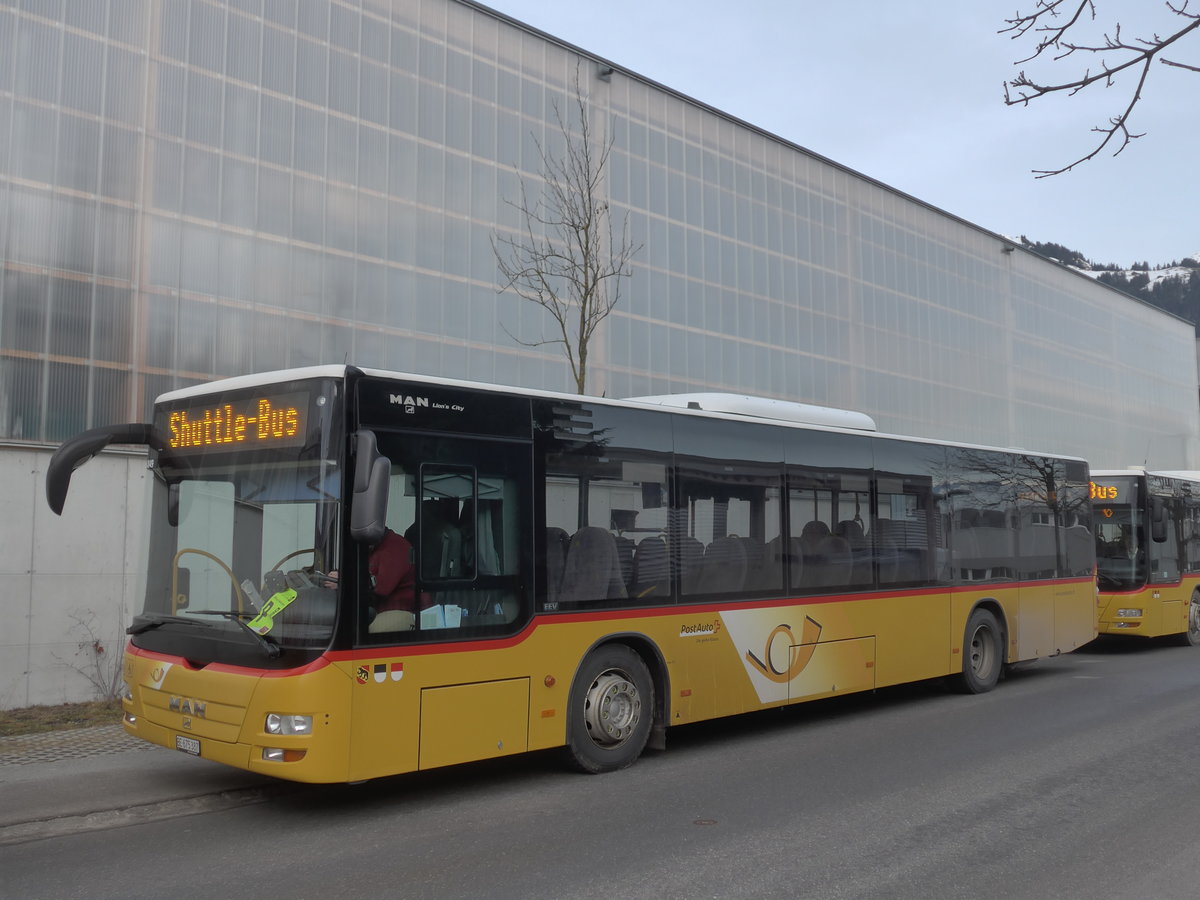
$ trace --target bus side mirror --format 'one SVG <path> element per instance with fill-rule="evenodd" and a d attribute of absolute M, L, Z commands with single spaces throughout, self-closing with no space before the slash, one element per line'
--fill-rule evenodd
<path fill-rule="evenodd" d="M 1160 498 L 1152 497 L 1150 509 L 1151 538 L 1154 543 L 1164 543 L 1167 539 L 1167 506 L 1165 501 Z"/>
<path fill-rule="evenodd" d="M 351 512 L 350 532 L 352 539 L 370 545 L 379 544 L 385 533 L 385 524 L 389 490 L 390 460 L 380 455 L 374 433 L 364 429 L 356 434 L 357 446 Z"/>
<path fill-rule="evenodd" d="M 109 444 L 139 444 L 161 449 L 161 444 L 155 437 L 153 425 L 135 423 L 126 425 L 105 426 L 88 430 L 63 443 L 52 456 L 47 469 L 45 491 L 48 505 L 56 515 L 61 515 L 73 471 L 87 462 Z"/>

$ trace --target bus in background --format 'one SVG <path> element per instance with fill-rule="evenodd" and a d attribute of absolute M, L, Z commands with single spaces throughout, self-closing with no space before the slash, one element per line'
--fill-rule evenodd
<path fill-rule="evenodd" d="M 1200 473 L 1176 472 L 1153 473 L 1137 470 L 1093 472 L 1089 492 L 1092 499 L 1100 602 L 1099 633 L 1152 638 L 1172 635 L 1180 644 L 1200 645 Z"/>
<path fill-rule="evenodd" d="M 347 782 L 560 746 L 576 768 L 593 773 L 627 767 L 648 746 L 661 750 L 669 726 L 947 675 L 966 693 L 991 690 L 1007 664 L 1072 650 L 1094 639 L 1096 615 L 1087 467 L 1083 460 L 877 434 L 867 416 L 775 401 L 707 394 L 619 401 L 330 366 L 230 379 L 161 395 L 151 423 L 90 430 L 59 447 L 47 471 L 47 503 L 61 515 L 73 470 L 109 443 L 145 443 L 152 472 L 144 607 L 131 623 L 124 664 L 124 728 L 156 744 L 280 778 L 311 782 Z"/>

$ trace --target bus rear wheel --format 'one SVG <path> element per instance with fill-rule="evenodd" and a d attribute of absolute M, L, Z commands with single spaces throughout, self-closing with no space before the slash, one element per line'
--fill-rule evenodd
<path fill-rule="evenodd" d="M 961 692 L 976 694 L 990 691 L 998 682 L 1003 666 L 1003 644 L 1002 630 L 995 615 L 987 609 L 977 608 L 970 614 L 965 631 L 962 653 L 962 670 L 956 681 L 956 686 Z"/>
<path fill-rule="evenodd" d="M 567 750 L 569 763 L 580 771 L 593 774 L 618 770 L 632 764 L 644 749 L 650 733 L 655 705 L 653 683 L 645 663 L 631 648 L 621 645 L 610 645 L 596 650 L 585 659 L 574 680 L 568 706 Z"/>

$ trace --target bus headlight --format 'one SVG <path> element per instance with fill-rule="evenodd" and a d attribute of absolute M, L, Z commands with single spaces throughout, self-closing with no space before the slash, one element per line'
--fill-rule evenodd
<path fill-rule="evenodd" d="M 312 731 L 313 719 L 311 715 L 292 715 L 271 713 L 266 716 L 265 725 L 265 730 L 268 734 L 279 735 L 310 735 Z"/>
<path fill-rule="evenodd" d="M 1117 617 L 1141 617 L 1143 614 L 1143 610 L 1139 608 L 1123 608 L 1117 610 Z"/>
<path fill-rule="evenodd" d="M 131 688 L 127 682 L 123 680 L 120 685 L 119 692 L 119 699 L 123 701 L 132 701 L 133 697 Z"/>

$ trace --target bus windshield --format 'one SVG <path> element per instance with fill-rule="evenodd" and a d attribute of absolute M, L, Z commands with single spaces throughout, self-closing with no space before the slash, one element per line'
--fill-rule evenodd
<path fill-rule="evenodd" d="M 259 666 L 302 664 L 330 645 L 336 612 L 343 445 L 335 382 L 321 382 L 296 389 L 242 392 L 229 395 L 207 395 L 179 404 L 164 404 L 156 413 L 156 426 L 173 441 L 154 459 L 146 597 L 143 610 L 129 629 L 137 646 L 180 655 L 200 664 L 216 661 Z"/>
<path fill-rule="evenodd" d="M 1134 590 L 1144 585 L 1146 580 L 1146 553 L 1143 517 L 1140 512 L 1140 499 L 1137 481 L 1132 478 L 1106 478 L 1103 484 L 1093 481 L 1091 491 L 1093 499 L 1098 581 L 1101 589 L 1109 591 Z"/>

